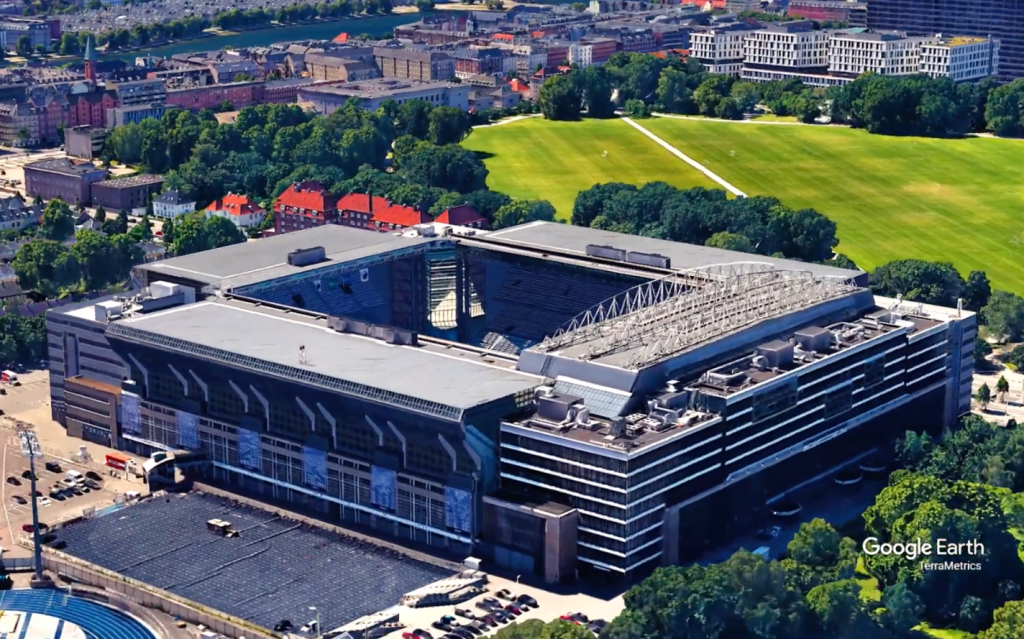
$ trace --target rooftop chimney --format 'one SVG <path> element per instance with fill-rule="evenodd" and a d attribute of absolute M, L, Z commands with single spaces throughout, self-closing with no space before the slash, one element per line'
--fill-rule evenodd
<path fill-rule="evenodd" d="M 299 359 L 302 366 L 307 364 L 305 349 L 304 345 L 300 345 L 299 350 Z"/>

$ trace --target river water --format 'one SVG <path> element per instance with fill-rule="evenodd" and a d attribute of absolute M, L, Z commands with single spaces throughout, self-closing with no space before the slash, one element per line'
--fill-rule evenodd
<path fill-rule="evenodd" d="M 117 52 L 103 58 L 108 59 L 121 59 L 132 63 L 138 57 L 149 55 L 164 57 L 182 53 L 191 53 L 229 48 L 264 46 L 279 42 L 315 39 L 331 39 L 343 32 L 355 35 L 367 33 L 376 36 L 393 31 L 395 27 L 418 21 L 421 16 L 417 13 L 404 13 L 377 17 L 347 18 L 329 22 L 322 22 L 246 31 L 231 35 L 208 37 L 178 42 L 171 44 L 128 52 Z"/>

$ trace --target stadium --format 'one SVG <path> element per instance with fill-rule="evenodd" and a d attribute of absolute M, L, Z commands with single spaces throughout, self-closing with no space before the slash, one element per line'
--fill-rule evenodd
<path fill-rule="evenodd" d="M 172 484 L 185 473 L 234 493 L 316 514 L 318 518 L 450 557 L 480 557 L 488 564 L 558 582 L 595 576 L 633 581 L 659 565 L 680 562 L 757 527 L 790 491 L 862 463 L 907 428 L 939 430 L 969 410 L 975 316 L 970 312 L 875 298 L 866 288 L 866 273 L 560 224 L 535 222 L 490 233 L 430 224 L 390 235 L 330 225 L 140 266 L 135 276 L 145 293 L 126 299 L 72 306 L 49 313 L 53 414 L 70 433 L 152 458 L 150 480 Z M 117 418 L 87 419 L 75 380 L 94 377 L 109 390 Z M 89 357 L 118 362 L 112 369 L 86 365 Z M 169 451 L 193 451 L 181 469 Z"/>

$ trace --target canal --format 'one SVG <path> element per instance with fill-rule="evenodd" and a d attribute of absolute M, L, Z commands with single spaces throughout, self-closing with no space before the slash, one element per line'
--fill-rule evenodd
<path fill-rule="evenodd" d="M 240 32 L 230 35 L 207 37 L 127 52 L 118 52 L 103 56 L 104 59 L 119 59 L 132 62 L 138 57 L 149 55 L 161 57 L 169 57 L 174 54 L 198 52 L 231 48 L 265 46 L 278 42 L 317 39 L 332 39 L 340 33 L 346 32 L 352 35 L 369 34 L 376 36 L 391 32 L 398 26 L 415 22 L 421 18 L 420 13 L 405 13 L 377 17 L 345 18 L 335 21 L 277 27 Z"/>

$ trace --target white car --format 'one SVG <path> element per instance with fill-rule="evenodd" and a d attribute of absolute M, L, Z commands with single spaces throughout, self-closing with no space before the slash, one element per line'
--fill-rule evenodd
<path fill-rule="evenodd" d="M 43 497 L 38 500 L 39 505 L 43 507 L 47 507 L 51 505 L 52 505 L 52 501 L 47 497 Z"/>

